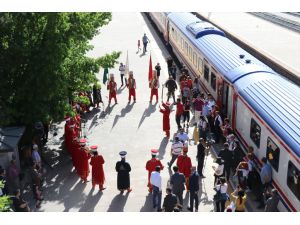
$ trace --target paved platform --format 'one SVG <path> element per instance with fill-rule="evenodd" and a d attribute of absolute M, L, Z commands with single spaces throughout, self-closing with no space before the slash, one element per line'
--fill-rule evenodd
<path fill-rule="evenodd" d="M 96 57 L 115 50 L 123 52 L 119 60 L 126 63 L 126 52 L 128 51 L 130 67 L 134 72 L 137 83 L 137 103 L 127 105 L 128 89 L 118 89 L 118 105 L 112 105 L 111 110 L 107 110 L 108 92 L 103 86 L 102 93 L 104 104 L 100 110 L 94 110 L 87 115 L 87 132 L 90 145 L 97 144 L 100 148 L 100 153 L 104 156 L 105 162 L 104 168 L 106 177 L 106 190 L 102 193 L 97 190 L 92 191 L 91 181 L 84 185 L 73 171 L 70 157 L 61 147 L 64 122 L 55 126 L 59 135 L 56 139 L 50 138 L 44 158 L 51 167 L 47 169 L 46 181 L 44 195 L 45 200 L 42 204 L 40 211 L 98 211 L 102 212 L 115 211 L 137 212 L 141 211 L 152 212 L 152 198 L 147 189 L 147 172 L 145 168 L 146 161 L 150 158 L 150 148 L 159 148 L 159 156 L 166 168 L 162 171 L 163 183 L 163 198 L 165 194 L 165 189 L 171 173 L 166 164 L 171 158 L 170 154 L 171 142 L 165 138 L 162 129 L 162 115 L 159 111 L 158 104 L 149 104 L 150 91 L 148 87 L 148 79 L 149 55 L 151 51 L 153 66 L 159 61 L 162 67 L 160 80 L 164 82 L 167 78 L 167 67 L 165 59 L 168 55 L 162 43 L 151 26 L 147 25 L 148 21 L 139 13 L 113 13 L 113 21 L 101 29 L 101 34 L 90 41 L 95 47 L 88 55 Z M 213 159 L 211 154 L 206 158 L 204 173 L 206 178 L 201 180 L 201 188 L 199 192 L 200 207 L 199 212 L 212 212 L 214 208 L 212 199 L 215 192 L 213 188 L 213 173 L 212 169 Z M 118 154 L 122 149 L 128 152 L 127 161 L 131 164 L 132 170 L 131 175 L 131 184 L 133 191 L 129 194 L 120 195 L 117 189 L 117 175 L 115 171 L 115 164 L 120 158 Z M 141 52 L 137 53 L 137 40 L 142 38 L 145 32 L 150 39 L 149 50 L 145 56 Z M 191 141 L 189 148 L 189 154 L 192 160 L 192 164 L 196 166 L 196 145 Z M 175 110 L 171 114 L 171 135 L 175 134 L 177 127 L 175 121 Z M 118 74 L 118 65 L 109 71 L 115 74 L 117 83 L 120 88 L 120 80 Z M 189 193 L 184 192 L 184 212 L 188 205 Z M 102 80 L 103 68 L 97 77 Z M 161 88 L 158 95 L 161 102 Z M 193 130 L 190 128 L 189 132 L 191 136 Z"/>
<path fill-rule="evenodd" d="M 275 61 L 294 72 L 300 78 L 300 34 L 277 25 L 262 19 L 246 13 L 237 12 L 233 13 L 216 13 L 198 12 L 203 16 L 219 26 L 239 39 L 253 47 Z"/>

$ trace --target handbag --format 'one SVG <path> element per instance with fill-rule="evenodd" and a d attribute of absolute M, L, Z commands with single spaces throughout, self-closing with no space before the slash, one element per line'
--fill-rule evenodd
<path fill-rule="evenodd" d="M 221 193 L 221 186 L 223 185 L 220 185 L 220 189 L 218 190 L 217 191 L 215 195 L 213 196 L 213 200 L 216 201 L 226 201 L 230 199 L 228 194 L 226 193 Z"/>

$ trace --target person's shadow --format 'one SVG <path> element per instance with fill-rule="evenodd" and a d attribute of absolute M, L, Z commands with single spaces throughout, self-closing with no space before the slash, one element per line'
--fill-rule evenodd
<path fill-rule="evenodd" d="M 91 189 L 84 203 L 80 209 L 79 208 L 79 212 L 93 212 L 95 207 L 99 201 L 103 194 L 102 192 L 98 191 L 96 195 L 92 195 L 94 191 L 94 189 Z"/>
<path fill-rule="evenodd" d="M 166 137 L 164 137 L 161 142 L 159 148 L 158 160 L 159 158 L 160 160 L 164 158 L 165 153 L 167 144 L 168 144 L 168 140 L 170 140 Z"/>
<path fill-rule="evenodd" d="M 124 89 L 126 88 L 126 84 L 124 85 L 123 86 L 118 88 L 117 90 L 117 94 L 121 94 Z"/>
<path fill-rule="evenodd" d="M 144 205 L 140 210 L 140 212 L 151 212 L 153 211 L 152 200 L 152 194 L 149 193 L 146 197 Z"/>
<path fill-rule="evenodd" d="M 156 109 L 157 101 L 153 106 L 150 102 L 148 108 L 145 109 L 141 118 L 137 129 L 139 129 L 142 124 L 146 118 L 146 117 L 150 117 L 150 115 L 156 111 Z"/>
<path fill-rule="evenodd" d="M 123 212 L 124 210 L 125 205 L 127 201 L 129 194 L 127 191 L 125 195 L 121 194 L 119 194 L 115 196 L 110 204 L 109 208 L 108 208 L 107 212 Z"/>
<path fill-rule="evenodd" d="M 121 110 L 121 114 L 120 115 L 116 115 L 114 119 L 114 120 L 111 130 L 112 130 L 117 123 L 119 119 L 119 118 L 126 117 L 124 116 L 132 110 L 134 104 L 127 104 L 127 106 Z"/>

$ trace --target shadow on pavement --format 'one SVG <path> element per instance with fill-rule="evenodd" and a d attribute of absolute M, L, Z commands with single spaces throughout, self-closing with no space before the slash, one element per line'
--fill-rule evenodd
<path fill-rule="evenodd" d="M 107 211 L 108 212 L 123 212 L 124 210 L 125 205 L 127 201 L 129 194 L 127 191 L 125 195 L 121 194 L 116 195 L 113 199 Z"/>
<path fill-rule="evenodd" d="M 168 140 L 170 140 L 166 137 L 164 137 L 161 142 L 159 148 L 158 160 L 159 158 L 160 160 L 163 159 L 166 151 L 166 147 L 168 143 Z"/>
<path fill-rule="evenodd" d="M 156 107 L 157 103 L 153 105 L 150 103 L 149 104 L 148 108 L 145 109 L 143 114 L 141 118 L 137 129 L 139 129 L 142 124 L 144 121 L 146 117 L 150 117 L 150 115 L 156 111 Z"/>
<path fill-rule="evenodd" d="M 81 208 L 78 210 L 81 212 L 93 212 L 96 205 L 97 205 L 103 194 L 103 193 L 97 190 L 93 189 L 92 188 L 87 196 L 85 201 Z M 97 192 L 94 196 L 93 193 L 95 191 Z"/>
<path fill-rule="evenodd" d="M 114 119 L 113 124 L 111 130 L 112 130 L 117 123 L 119 119 L 120 118 L 125 117 L 125 115 L 131 111 L 133 107 L 134 104 L 127 104 L 127 106 L 121 110 L 121 114 L 120 115 L 116 115 Z"/>
<path fill-rule="evenodd" d="M 151 212 L 153 211 L 152 202 L 152 194 L 149 193 L 146 197 L 144 205 L 140 210 L 140 212 Z"/>

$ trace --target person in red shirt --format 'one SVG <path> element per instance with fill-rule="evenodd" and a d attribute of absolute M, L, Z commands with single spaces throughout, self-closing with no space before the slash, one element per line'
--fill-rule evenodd
<path fill-rule="evenodd" d="M 178 131 L 181 127 L 182 129 L 180 122 L 181 124 L 181 117 L 183 114 L 184 108 L 180 98 L 177 98 L 176 111 L 175 119 L 178 127 Z"/>
<path fill-rule="evenodd" d="M 187 75 L 187 85 L 191 90 L 193 87 L 193 82 L 190 76 Z"/>
<path fill-rule="evenodd" d="M 136 82 L 134 78 L 133 77 L 133 71 L 130 71 L 129 74 L 129 78 L 127 83 L 127 87 L 129 91 L 128 104 L 130 104 L 131 98 L 131 96 L 133 96 L 134 102 L 135 104 L 136 100 L 136 91 L 135 93 L 136 86 Z"/>
<path fill-rule="evenodd" d="M 80 146 L 79 161 L 78 159 L 79 165 L 79 174 L 81 178 L 81 179 L 84 183 L 88 182 L 87 178 L 89 174 L 90 170 L 89 169 L 89 164 L 88 162 L 90 158 L 90 153 L 89 149 L 86 145 L 87 140 L 85 139 L 80 139 Z"/>
<path fill-rule="evenodd" d="M 163 103 L 162 101 L 162 106 L 165 108 L 163 109 L 160 108 L 160 112 L 163 113 L 163 130 L 166 134 L 167 138 L 171 137 L 170 136 L 170 115 L 171 111 L 170 108 L 170 104 L 169 102 Z"/>
<path fill-rule="evenodd" d="M 113 99 L 114 97 L 115 104 L 117 104 L 117 100 L 116 96 L 117 90 L 117 84 L 114 80 L 114 78 L 113 74 L 111 74 L 110 81 L 109 81 L 107 86 L 107 90 L 109 90 L 109 106 L 111 102 L 112 97 Z"/>
<path fill-rule="evenodd" d="M 191 171 L 192 165 L 190 157 L 187 156 L 188 149 L 183 149 L 183 154 L 179 156 L 178 155 L 177 161 L 177 165 L 179 169 L 179 172 L 184 174 L 185 178 L 185 182 L 187 191 L 189 191 L 189 176 L 191 175 Z"/>
<path fill-rule="evenodd" d="M 104 189 L 105 176 L 103 168 L 103 165 L 105 162 L 102 156 L 103 155 L 99 155 L 97 150 L 98 146 L 92 146 L 90 147 L 92 154 L 90 164 L 92 167 L 92 186 L 94 189 L 96 185 L 100 185 L 99 186 L 100 191 L 107 189 L 105 187 Z"/>
<path fill-rule="evenodd" d="M 148 190 L 151 194 L 152 190 L 152 186 L 150 182 L 150 177 L 152 172 L 155 171 L 156 166 L 159 166 L 162 171 L 164 167 L 159 159 L 156 158 L 158 151 L 157 149 L 151 149 L 151 154 L 152 158 L 151 159 L 147 161 L 146 165 L 146 169 L 148 172 L 148 183 L 147 188 L 148 186 Z"/>
<path fill-rule="evenodd" d="M 160 83 L 159 85 L 159 81 L 157 77 L 156 73 L 155 71 L 152 79 L 149 83 L 149 86 L 151 90 L 150 102 L 152 105 L 152 99 L 155 94 L 156 97 L 156 102 L 158 102 L 158 90 Z"/>

